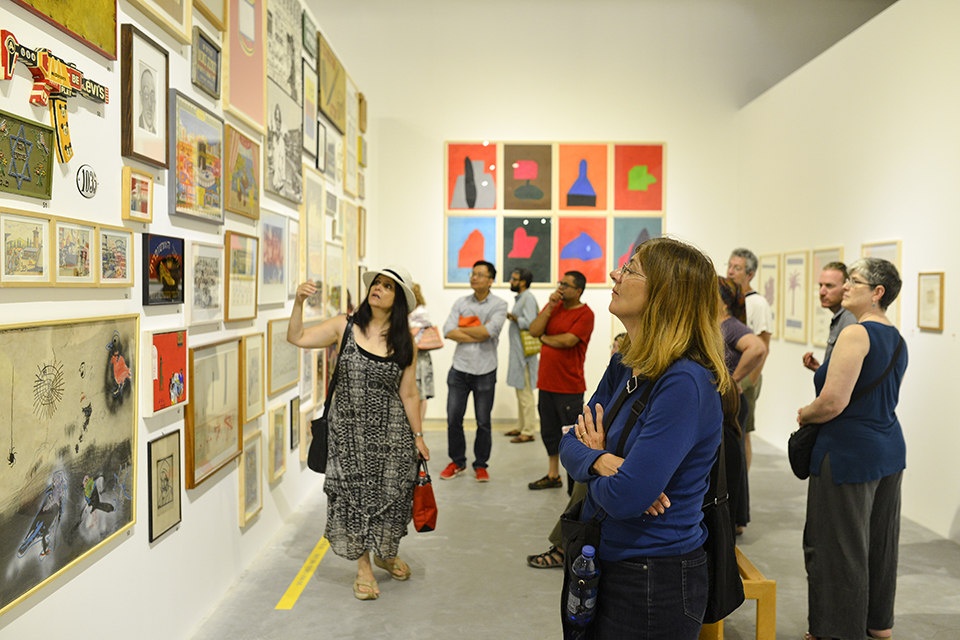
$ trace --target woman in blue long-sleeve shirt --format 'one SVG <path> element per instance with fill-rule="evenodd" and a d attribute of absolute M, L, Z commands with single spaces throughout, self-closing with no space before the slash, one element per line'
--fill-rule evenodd
<path fill-rule="evenodd" d="M 732 384 L 725 365 L 718 319 L 720 301 L 713 264 L 700 250 L 674 239 L 660 238 L 641 243 L 630 262 L 610 274 L 614 282 L 609 310 L 622 321 L 629 335 L 620 352 L 614 356 L 578 424 L 564 436 L 560 451 L 562 463 L 574 479 L 590 485 L 582 513 L 588 518 L 600 509 L 607 514 L 601 525 L 600 561 L 601 575 L 594 638 L 697 638 L 707 601 L 707 566 L 702 546 L 707 535 L 700 510 L 720 441 L 722 418 L 720 395 Z M 603 422 L 603 407 L 609 408 L 633 376 L 654 387 L 626 442 L 623 459 L 613 454 L 630 414 L 633 395 L 610 425 Z M 669 503 L 667 510 L 650 507 L 659 503 Z"/>

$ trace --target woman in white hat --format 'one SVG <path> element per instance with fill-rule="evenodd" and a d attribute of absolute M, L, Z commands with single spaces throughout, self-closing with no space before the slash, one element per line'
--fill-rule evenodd
<path fill-rule="evenodd" d="M 380 593 L 372 572 L 370 551 L 376 566 L 386 569 L 395 580 L 408 580 L 411 568 L 398 557 L 398 547 L 412 517 L 413 492 L 417 455 L 429 460 L 429 451 L 423 439 L 415 374 L 416 349 L 408 325 L 408 313 L 416 306 L 409 273 L 400 266 L 392 266 L 364 273 L 362 277 L 368 293 L 350 320 L 341 314 L 304 330 L 302 319 L 303 301 L 317 291 L 317 285 L 310 280 L 299 285 L 287 335 L 289 342 L 303 348 L 322 348 L 343 343 L 337 371 L 337 380 L 329 414 L 329 451 L 324 491 L 328 497 L 326 535 L 335 554 L 358 562 L 358 573 L 353 587 L 356 599 L 374 600 Z"/>

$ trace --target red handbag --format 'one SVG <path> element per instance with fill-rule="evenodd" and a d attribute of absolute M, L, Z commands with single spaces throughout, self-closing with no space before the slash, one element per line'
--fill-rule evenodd
<path fill-rule="evenodd" d="M 415 480 L 413 503 L 413 521 L 417 532 L 427 532 L 435 530 L 438 511 L 430 478 L 425 460 L 419 456 L 417 468 L 417 476 Z"/>

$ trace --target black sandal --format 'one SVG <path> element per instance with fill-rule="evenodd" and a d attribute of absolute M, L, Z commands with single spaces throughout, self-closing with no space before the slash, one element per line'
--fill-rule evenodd
<path fill-rule="evenodd" d="M 564 552 L 556 546 L 551 546 L 548 551 L 540 554 L 528 556 L 527 561 L 529 566 L 540 569 L 561 568 L 564 566 Z"/>

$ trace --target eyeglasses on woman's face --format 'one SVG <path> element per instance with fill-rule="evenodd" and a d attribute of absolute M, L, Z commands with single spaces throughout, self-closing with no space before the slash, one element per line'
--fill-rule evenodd
<path fill-rule="evenodd" d="M 858 285 L 863 285 L 871 287 L 875 287 L 878 285 L 864 281 L 851 277 L 846 282 L 851 288 Z"/>
<path fill-rule="evenodd" d="M 646 275 L 627 266 L 627 264 L 624 264 L 616 271 L 620 273 L 621 277 L 626 277 L 628 274 L 636 276 L 640 278 L 646 279 Z"/>

